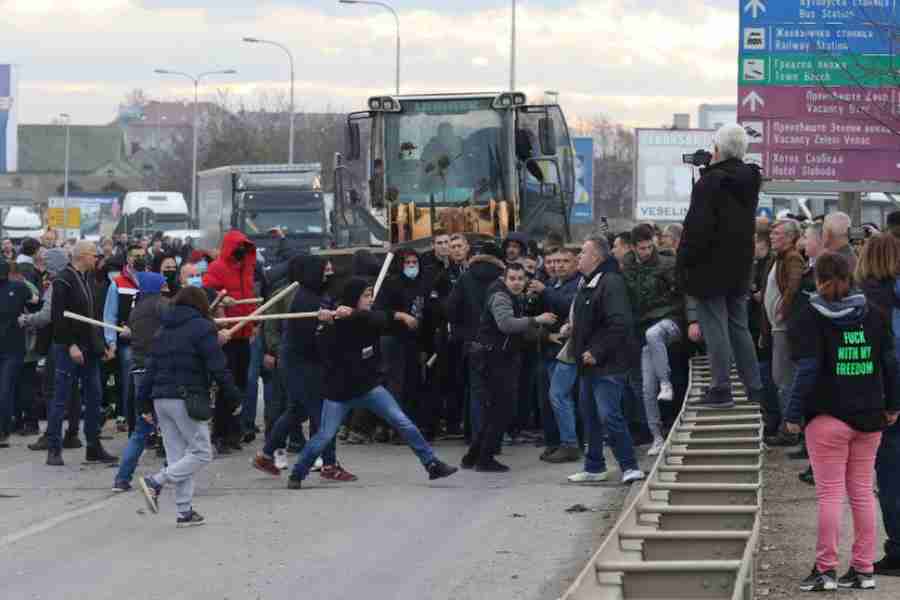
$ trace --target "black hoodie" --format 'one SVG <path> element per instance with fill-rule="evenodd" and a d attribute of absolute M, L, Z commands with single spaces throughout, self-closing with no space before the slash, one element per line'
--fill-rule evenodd
<path fill-rule="evenodd" d="M 430 286 L 424 273 L 420 262 L 418 275 L 412 280 L 402 273 L 389 277 L 384 283 L 376 300 L 373 310 L 379 310 L 385 312 L 390 323 L 388 334 L 405 340 L 416 340 L 424 335 L 425 301 L 430 293 Z M 409 314 L 419 321 L 419 329 L 411 330 L 401 322 L 393 319 L 393 313 L 400 312 Z M 399 256 L 395 260 L 402 263 L 403 257 L 414 253 L 408 250 Z"/>
<path fill-rule="evenodd" d="M 760 170 L 756 165 L 746 164 L 737 159 L 729 159 L 712 165 L 703 171 L 692 192 L 690 208 L 684 222 L 684 228 L 677 256 L 677 272 L 686 294 L 700 298 L 738 295 L 748 292 L 754 255 L 755 220 L 762 180 Z"/>
<path fill-rule="evenodd" d="M 447 316 L 453 328 L 453 339 L 469 342 L 474 341 L 480 322 L 482 312 L 485 306 L 489 287 L 498 280 L 505 270 L 505 265 L 501 260 L 493 256 L 485 254 L 474 255 L 470 262 L 468 270 L 461 276 L 458 283 L 453 289 L 447 302 Z"/>
<path fill-rule="evenodd" d="M 291 279 L 300 283 L 290 307 L 290 312 L 313 312 L 323 308 L 325 300 L 323 294 L 325 284 L 323 279 L 327 262 L 319 256 L 311 255 L 305 255 L 291 260 Z M 293 319 L 288 322 L 283 351 L 288 352 L 288 356 L 292 356 L 310 362 L 320 362 L 320 358 L 316 348 L 315 336 L 319 323 L 317 319 Z"/>

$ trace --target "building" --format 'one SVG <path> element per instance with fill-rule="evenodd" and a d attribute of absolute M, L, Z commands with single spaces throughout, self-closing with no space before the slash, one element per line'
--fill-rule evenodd
<path fill-rule="evenodd" d="M 737 104 L 701 104 L 698 109 L 698 125 L 699 129 L 717 129 L 726 124 L 737 122 Z"/>

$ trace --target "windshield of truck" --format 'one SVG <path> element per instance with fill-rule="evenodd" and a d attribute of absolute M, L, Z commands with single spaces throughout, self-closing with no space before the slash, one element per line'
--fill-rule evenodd
<path fill-rule="evenodd" d="M 465 98 L 461 99 L 402 100 L 403 113 L 385 113 L 385 171 L 387 199 L 393 202 L 429 204 L 432 197 L 436 205 L 486 204 L 490 201 L 507 199 L 503 186 L 505 143 L 502 113 L 491 108 L 492 99 Z"/>
<path fill-rule="evenodd" d="M 321 210 L 283 210 L 271 211 L 246 209 L 242 211 L 243 219 L 243 232 L 249 236 L 266 235 L 273 228 L 278 227 L 288 235 L 320 235 L 324 233 L 323 218 Z"/>
<path fill-rule="evenodd" d="M 166 231 L 185 230 L 191 228 L 187 215 L 183 215 L 175 214 L 171 215 L 161 214 L 154 214 L 154 224 L 159 230 Z"/>

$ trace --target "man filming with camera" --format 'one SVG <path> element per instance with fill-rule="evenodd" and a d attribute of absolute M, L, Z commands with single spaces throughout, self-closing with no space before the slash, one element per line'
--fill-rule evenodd
<path fill-rule="evenodd" d="M 685 293 L 697 299 L 698 323 L 691 323 L 688 337 L 697 342 L 701 336 L 705 339 L 711 365 L 711 383 L 701 403 L 718 407 L 734 406 L 729 374 L 733 356 L 740 377 L 752 400 L 759 401 L 762 388 L 753 340 L 748 328 L 747 304 L 754 252 L 755 220 L 762 180 L 759 167 L 742 161 L 750 140 L 741 125 L 730 124 L 719 128 L 714 137 L 715 149 L 694 188 L 677 256 L 677 270 Z"/>

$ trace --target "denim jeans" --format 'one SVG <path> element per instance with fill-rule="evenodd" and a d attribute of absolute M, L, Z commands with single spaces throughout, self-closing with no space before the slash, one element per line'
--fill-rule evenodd
<path fill-rule="evenodd" d="M 0 435 L 7 435 L 11 433 L 12 427 L 12 418 L 15 410 L 16 400 L 17 381 L 24 362 L 24 353 L 1 353 L 0 358 Z"/>
<path fill-rule="evenodd" d="M 604 376 L 587 374 L 583 376 L 588 387 L 588 391 L 597 407 L 597 412 L 600 420 L 604 425 L 612 443 L 612 450 L 622 472 L 638 468 L 636 457 L 630 432 L 622 411 L 622 404 L 626 375 L 616 375 Z M 599 447 L 602 453 L 602 440 Z"/>
<path fill-rule="evenodd" d="M 145 449 L 148 437 L 153 433 L 154 427 L 143 419 L 140 408 L 135 406 L 135 429 L 130 435 L 122 456 L 119 469 L 115 478 L 115 482 L 130 482 L 141 456 Z M 144 370 L 131 372 L 132 379 L 135 391 L 135 397 L 144 376 Z"/>
<path fill-rule="evenodd" d="M 558 420 L 552 407 L 550 388 L 554 371 L 557 363 L 556 359 L 547 359 L 545 358 L 542 365 L 545 371 L 546 383 L 546 394 L 544 392 L 541 407 L 541 417 L 545 446 L 549 448 L 559 447 L 561 443 L 560 428 L 558 424 Z"/>
<path fill-rule="evenodd" d="M 667 346 L 673 341 L 681 336 L 681 331 L 677 324 L 670 319 L 663 319 L 648 329 L 645 336 L 647 344 L 642 348 L 641 361 L 644 409 L 648 427 L 654 438 L 661 438 L 661 420 L 659 404 L 657 399 L 661 384 L 666 383 L 671 384 L 671 370 Z"/>
<path fill-rule="evenodd" d="M 573 391 L 578 375 L 577 365 L 555 361 L 555 365 L 550 383 L 550 402 L 559 428 L 560 446 L 577 447 L 578 443 L 576 431 L 575 408 L 573 397 Z"/>
<path fill-rule="evenodd" d="M 881 441 L 877 454 L 875 467 L 879 492 L 878 496 L 887 537 L 884 547 L 885 555 L 896 561 L 900 561 L 900 480 L 897 476 L 897 466 L 900 462 L 900 424 L 895 424 L 883 432 Z"/>
<path fill-rule="evenodd" d="M 70 396 L 75 392 L 73 382 L 79 378 L 82 386 L 82 401 L 84 405 L 84 431 L 88 446 L 93 446 L 98 443 L 100 408 L 102 394 L 100 376 L 100 356 L 84 354 L 84 365 L 78 365 L 70 358 L 68 346 L 61 344 L 53 344 L 52 348 L 55 364 L 55 390 L 48 407 L 48 422 L 47 431 L 48 447 L 52 450 L 61 450 L 61 438 L 62 422 Z"/>
<path fill-rule="evenodd" d="M 14 418 L 17 426 L 33 423 L 36 427 L 38 423 L 36 408 L 37 401 L 36 397 L 37 372 L 36 374 L 37 362 L 25 362 L 22 366 L 16 385 Z"/>
<path fill-rule="evenodd" d="M 606 471 L 606 463 L 603 449 L 606 432 L 591 391 L 587 385 L 585 378 L 580 378 L 579 383 L 578 407 L 582 418 L 585 441 L 587 445 L 585 456 L 584 468 L 586 472 L 597 474 Z"/>
<path fill-rule="evenodd" d="M 384 420 L 404 438 L 424 466 L 436 459 L 432 449 L 412 422 L 400 408 L 393 396 L 381 385 L 362 395 L 345 402 L 336 402 L 325 399 L 323 405 L 321 427 L 305 446 L 293 470 L 291 477 L 300 480 L 305 479 L 310 469 L 325 447 L 334 440 L 340 426 L 349 411 L 355 408 L 364 408 L 373 412 Z"/>
<path fill-rule="evenodd" d="M 302 422 L 308 417 L 310 421 L 310 435 L 314 436 L 321 428 L 321 421 L 323 409 L 323 374 L 321 365 L 300 359 L 289 354 L 283 353 L 283 370 L 287 380 L 288 408 L 273 425 L 271 433 L 263 449 L 264 454 L 271 457 L 277 449 L 286 447 L 288 436 L 302 430 Z M 325 465 L 333 465 L 337 463 L 335 442 L 333 437 L 320 451 Z"/>
<path fill-rule="evenodd" d="M 259 381 L 262 370 L 263 352 L 264 343 L 262 332 L 259 332 L 250 345 L 250 358 L 246 393 L 242 401 L 241 420 L 241 428 L 243 432 L 254 431 L 257 412 L 259 387 Z M 266 392 L 264 386 L 264 398 Z"/>
<path fill-rule="evenodd" d="M 762 395 L 764 423 L 766 434 L 773 434 L 778 430 L 781 419 L 781 411 L 777 389 L 772 378 L 772 365 L 771 361 L 760 361 L 759 366 L 762 385 Z"/>
<path fill-rule="evenodd" d="M 131 404 L 131 388 L 129 384 L 130 378 L 132 358 L 132 350 L 130 344 L 120 344 L 116 347 L 116 363 L 118 370 L 116 377 L 118 384 L 120 399 L 120 403 L 118 414 L 125 416 L 130 430 L 133 424 L 128 415 L 132 415 L 137 411 L 133 411 Z M 101 376 L 101 385 L 104 385 L 104 383 Z"/>

